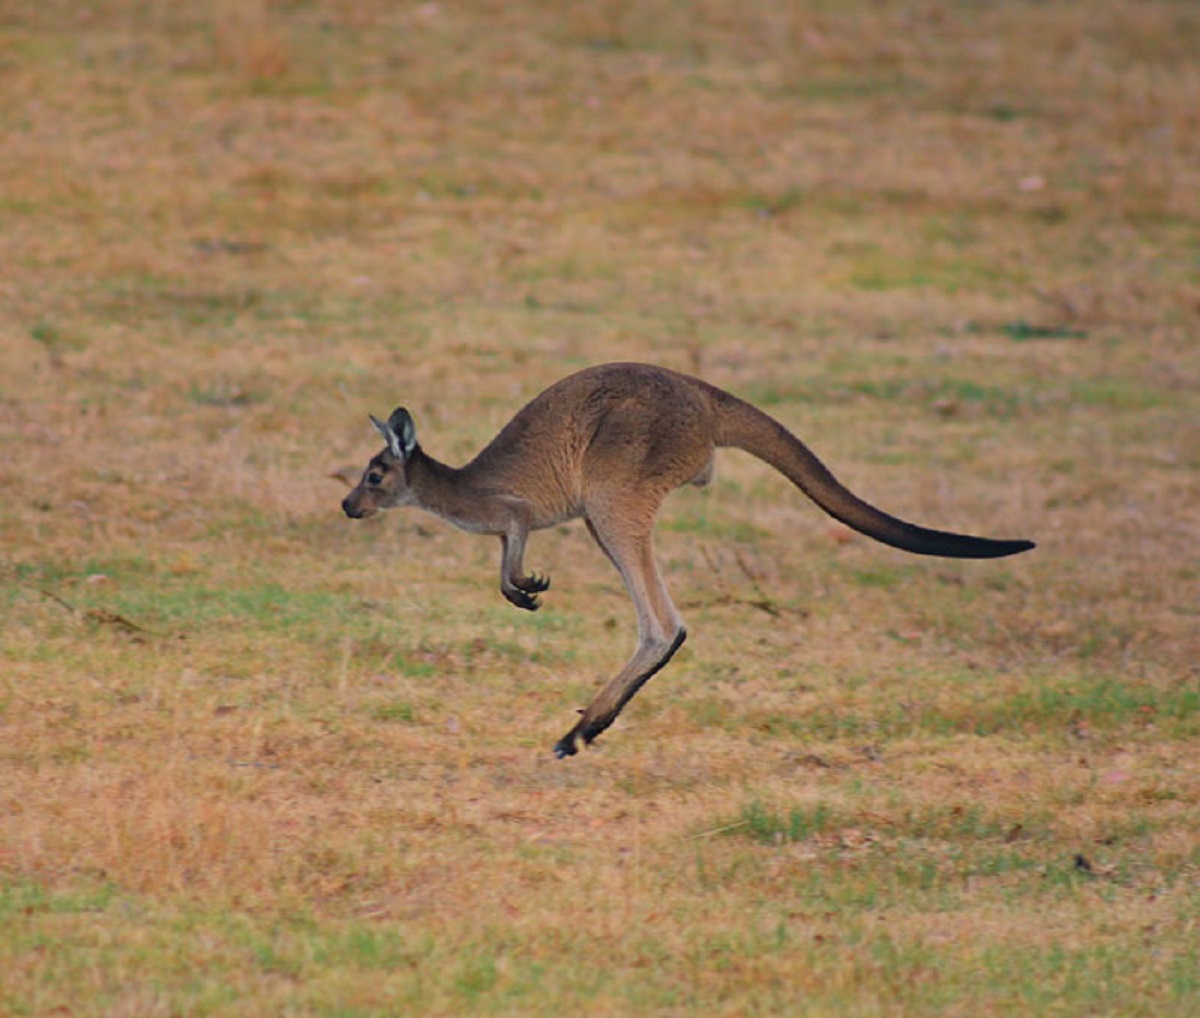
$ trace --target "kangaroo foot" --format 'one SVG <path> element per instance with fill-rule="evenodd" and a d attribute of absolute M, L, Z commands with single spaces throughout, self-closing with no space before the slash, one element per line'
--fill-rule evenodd
<path fill-rule="evenodd" d="M 557 759 L 563 759 L 576 754 L 578 750 L 576 745 L 577 733 L 576 729 L 572 729 L 571 731 L 557 742 L 554 747 L 554 753 Z"/>
<path fill-rule="evenodd" d="M 554 751 L 556 758 L 560 759 L 577 754 L 577 740 L 582 739 L 585 745 L 589 745 L 613 723 L 623 708 L 649 679 L 664 667 L 686 639 L 686 631 L 681 625 L 671 643 L 661 648 L 649 668 L 631 678 L 626 678 L 624 672 L 616 677 L 592 702 L 572 729 L 555 744 Z"/>
<path fill-rule="evenodd" d="M 611 723 L 612 719 L 599 722 L 587 723 L 585 718 L 580 720 L 570 731 L 554 745 L 554 755 L 560 760 L 578 753 L 577 740 L 582 739 L 583 745 L 591 745 L 594 741 Z"/>

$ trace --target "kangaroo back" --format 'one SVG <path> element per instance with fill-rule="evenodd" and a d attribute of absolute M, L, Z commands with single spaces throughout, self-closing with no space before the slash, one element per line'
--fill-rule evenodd
<path fill-rule="evenodd" d="M 916 554 L 961 558 L 993 558 L 1007 556 L 1031 549 L 1035 544 L 1025 540 L 998 540 L 964 535 L 921 527 L 894 517 L 862 500 L 842 485 L 816 455 L 787 429 L 764 412 L 730 394 L 715 389 L 719 393 L 716 444 L 746 451 L 777 469 L 827 513 L 851 528 L 882 543 Z"/>

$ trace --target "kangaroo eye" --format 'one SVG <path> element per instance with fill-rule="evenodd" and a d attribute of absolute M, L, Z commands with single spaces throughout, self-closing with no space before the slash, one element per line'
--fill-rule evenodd
<path fill-rule="evenodd" d="M 381 484 L 383 479 L 382 475 L 377 472 L 372 472 L 367 475 L 367 481 L 370 486 L 377 486 Z"/>

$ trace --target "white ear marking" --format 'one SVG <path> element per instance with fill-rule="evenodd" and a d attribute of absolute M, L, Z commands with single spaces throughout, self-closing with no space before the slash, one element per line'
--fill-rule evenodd
<path fill-rule="evenodd" d="M 389 452 L 398 459 L 404 459 L 400 439 L 390 425 L 380 421 L 372 415 L 369 415 L 371 422 L 386 442 Z"/>

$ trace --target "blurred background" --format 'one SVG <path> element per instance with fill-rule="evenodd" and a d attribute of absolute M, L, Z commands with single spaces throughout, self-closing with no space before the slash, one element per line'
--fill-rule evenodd
<path fill-rule="evenodd" d="M 1180 0 L 827 2 L 232 0 L 188 3 L 1 0 L 0 12 L 0 924 L 0 1010 L 16 1013 L 527 1013 L 583 1006 L 600 1013 L 795 1013 L 797 986 L 812 1014 L 1183 1014 L 1194 1006 L 1200 710 L 1200 6 Z M 351 524 L 337 504 L 378 443 L 366 417 L 409 406 L 426 450 L 454 465 L 470 458 L 525 401 L 570 370 L 623 358 L 694 372 L 766 409 L 805 439 L 854 490 L 889 511 L 928 526 L 1039 542 L 1036 553 L 988 565 L 916 561 L 847 534 L 760 463 L 723 455 L 712 490 L 679 492 L 663 509 L 658 551 L 693 638 L 593 751 L 555 770 L 548 749 L 633 641 L 633 616 L 617 577 L 578 525 L 534 536 L 526 562 L 556 582 L 537 617 L 514 612 L 495 592 L 496 544 L 410 514 Z"/>

